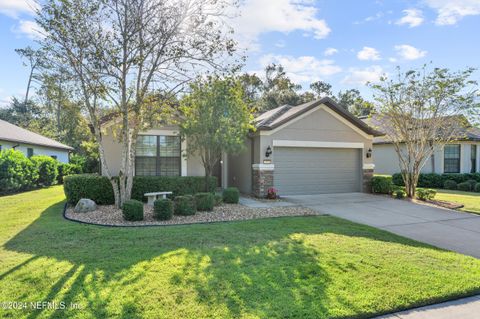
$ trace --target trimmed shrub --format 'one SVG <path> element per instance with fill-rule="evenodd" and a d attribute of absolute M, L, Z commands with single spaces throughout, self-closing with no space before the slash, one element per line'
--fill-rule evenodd
<path fill-rule="evenodd" d="M 457 189 L 463 191 L 469 191 L 473 190 L 471 188 L 471 184 L 468 182 L 462 182 L 457 185 Z"/>
<path fill-rule="evenodd" d="M 449 179 L 445 181 L 443 185 L 443 188 L 452 190 L 456 190 L 457 188 L 457 182 L 456 182 L 453 180 Z"/>
<path fill-rule="evenodd" d="M 59 184 L 63 184 L 63 180 L 64 176 L 72 175 L 76 174 L 80 174 L 82 173 L 82 169 L 80 165 L 75 164 L 58 162 L 57 170 L 58 168 L 57 183 Z"/>
<path fill-rule="evenodd" d="M 442 188 L 443 186 L 444 180 L 441 174 L 427 173 L 429 174 L 420 174 L 419 177 L 418 183 L 418 187 L 429 188 Z"/>
<path fill-rule="evenodd" d="M 175 202 L 174 213 L 177 215 L 194 215 L 196 212 L 196 207 L 195 198 L 191 195 L 185 195 L 183 196 L 179 196 L 175 197 Z"/>
<path fill-rule="evenodd" d="M 131 198 L 141 201 L 145 201 L 148 199 L 144 198 L 144 193 L 152 192 L 171 191 L 173 192 L 172 196 L 192 195 L 205 190 L 205 177 L 197 176 L 199 177 L 189 176 L 134 176 L 133 185 Z M 209 189 L 215 189 L 217 184 L 216 177 L 209 177 Z"/>
<path fill-rule="evenodd" d="M 404 183 L 403 178 L 401 173 L 396 173 L 392 175 L 392 183 L 397 186 L 405 186 Z"/>
<path fill-rule="evenodd" d="M 169 199 L 159 199 L 154 201 L 154 218 L 158 220 L 168 220 L 172 218 L 174 210 L 173 203 L 173 201 Z"/>
<path fill-rule="evenodd" d="M 56 180 L 58 173 L 57 167 L 58 163 L 56 160 L 49 156 L 43 155 L 38 155 L 30 157 L 30 159 L 37 169 L 38 171 L 38 178 L 36 182 L 37 186 L 50 186 L 54 184 Z"/>
<path fill-rule="evenodd" d="M 475 193 L 476 192 L 480 192 L 480 183 L 477 183 L 474 188 Z"/>
<path fill-rule="evenodd" d="M 222 198 L 223 196 L 223 202 L 228 203 L 235 204 L 239 202 L 239 198 L 240 194 L 238 189 L 235 187 L 228 187 L 230 188 L 225 188 L 223 191 Z"/>
<path fill-rule="evenodd" d="M 143 203 L 139 201 L 135 200 L 126 200 L 122 206 L 122 211 L 124 219 L 128 221 L 139 221 L 143 220 L 144 216 L 143 207 L 144 209 Z"/>
<path fill-rule="evenodd" d="M 416 194 L 418 199 L 425 201 L 428 200 L 432 200 L 435 196 L 437 192 L 436 191 L 432 189 L 428 189 L 424 188 L 425 189 L 420 188 L 419 190 L 418 188 Z"/>
<path fill-rule="evenodd" d="M 215 194 L 214 197 L 214 203 L 215 201 L 214 205 L 217 206 L 221 205 L 223 202 L 223 198 L 221 194 Z"/>
<path fill-rule="evenodd" d="M 215 194 L 203 192 L 205 193 L 199 193 L 195 194 L 195 198 L 197 210 L 202 211 L 212 211 L 215 203 L 214 195 Z"/>
<path fill-rule="evenodd" d="M 377 175 L 379 176 L 375 176 L 371 179 L 372 191 L 373 193 L 386 194 L 390 194 L 392 191 L 394 186 L 392 182 L 392 178 L 391 176 L 381 175 Z"/>
<path fill-rule="evenodd" d="M 406 191 L 403 189 L 397 189 L 392 192 L 393 197 L 397 199 L 402 199 L 406 197 Z"/>
<path fill-rule="evenodd" d="M 115 203 L 113 189 L 111 183 L 107 177 L 93 174 L 82 174 L 78 175 L 64 176 L 64 190 L 68 204 L 74 205 L 82 198 L 87 198 L 93 200 L 99 205 L 111 205 Z"/>
<path fill-rule="evenodd" d="M 38 179 L 38 171 L 35 166 L 21 151 L 10 149 L 6 150 L 0 151 L 0 193 L 4 194 L 27 190 L 34 188 Z"/>
<path fill-rule="evenodd" d="M 473 191 L 477 182 L 476 180 L 471 179 L 466 181 L 466 182 L 470 184 L 470 190 Z"/>

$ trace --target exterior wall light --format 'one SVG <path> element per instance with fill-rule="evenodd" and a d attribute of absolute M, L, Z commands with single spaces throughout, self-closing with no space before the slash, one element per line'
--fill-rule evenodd
<path fill-rule="evenodd" d="M 272 150 L 270 146 L 268 146 L 266 150 L 265 155 L 266 158 L 270 157 L 271 153 L 272 155 Z"/>
<path fill-rule="evenodd" d="M 372 150 L 373 149 L 369 148 L 366 153 L 366 158 L 371 158 L 372 154 Z"/>

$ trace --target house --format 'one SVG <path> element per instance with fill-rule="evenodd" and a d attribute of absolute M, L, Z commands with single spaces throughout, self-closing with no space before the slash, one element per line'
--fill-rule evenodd
<path fill-rule="evenodd" d="M 435 150 L 433 155 L 427 160 L 424 166 L 421 170 L 422 173 L 435 173 L 439 174 L 446 173 L 473 173 L 480 172 L 480 129 L 471 125 L 464 117 L 457 117 L 459 129 L 458 136 L 454 142 L 450 143 L 439 149 Z M 374 155 L 375 173 L 382 174 L 392 174 L 400 172 L 400 166 L 398 156 L 391 141 L 385 136 L 378 136 L 373 139 L 374 151 Z M 388 127 L 388 118 L 384 116 L 374 115 L 369 118 L 363 119 L 365 123 L 382 131 Z"/>
<path fill-rule="evenodd" d="M 325 98 L 296 106 L 284 105 L 259 115 L 255 120 L 256 130 L 249 135 L 245 142 L 245 149 L 241 154 L 235 155 L 223 154 L 216 175 L 222 187 L 232 186 L 237 187 L 244 193 L 251 193 L 257 196 L 264 196 L 268 188 L 275 187 L 283 195 L 368 191 L 367 183 L 373 174 L 372 144 L 374 137 L 382 134 L 373 129 L 328 98 Z M 136 153 L 135 175 L 159 175 L 204 176 L 204 171 L 200 158 L 183 156 L 188 144 L 188 137 L 184 140 L 179 139 L 177 126 L 164 126 L 141 132 L 137 142 Z M 118 174 L 121 163 L 121 146 L 107 128 L 107 134 L 103 137 L 107 163 L 112 174 Z"/>
<path fill-rule="evenodd" d="M 12 124 L 3 120 L 0 120 L 0 150 L 9 149 L 13 148 L 20 151 L 29 157 L 36 155 L 46 155 L 58 160 L 59 161 L 65 163 L 69 163 L 69 152 L 73 151 L 73 148 L 61 143 L 41 135 L 22 128 Z"/>

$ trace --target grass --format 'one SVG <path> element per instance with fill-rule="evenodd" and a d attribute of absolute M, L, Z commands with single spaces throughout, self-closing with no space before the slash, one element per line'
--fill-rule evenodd
<path fill-rule="evenodd" d="M 65 197 L 60 186 L 0 198 L 0 302 L 9 301 L 26 302 L 45 301 L 66 302 L 66 309 L 17 310 L 0 309 L 0 317 L 31 318 L 245 318 L 336 318 L 366 317 L 473 294 L 480 293 L 480 260 L 435 248 L 370 227 L 327 216 L 270 219 L 206 225 L 120 229 L 78 224 L 64 220 L 61 215 Z M 69 307 L 73 303 L 82 309 Z"/>
<path fill-rule="evenodd" d="M 451 202 L 459 203 L 464 205 L 464 207 L 458 210 L 480 214 L 480 193 L 459 191 L 455 190 L 437 189 L 437 194 L 435 197 L 435 199 Z"/>

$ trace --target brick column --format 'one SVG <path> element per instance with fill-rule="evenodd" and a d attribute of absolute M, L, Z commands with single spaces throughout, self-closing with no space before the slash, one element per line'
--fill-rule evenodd
<path fill-rule="evenodd" d="M 274 177 L 274 164 L 252 164 L 252 192 L 254 196 L 259 197 L 265 197 L 267 193 L 268 188 L 273 187 Z"/>
<path fill-rule="evenodd" d="M 364 164 L 363 167 L 363 176 L 362 180 L 363 184 L 362 187 L 362 191 L 366 193 L 370 193 L 372 192 L 371 187 L 371 181 L 374 174 L 374 164 Z"/>

